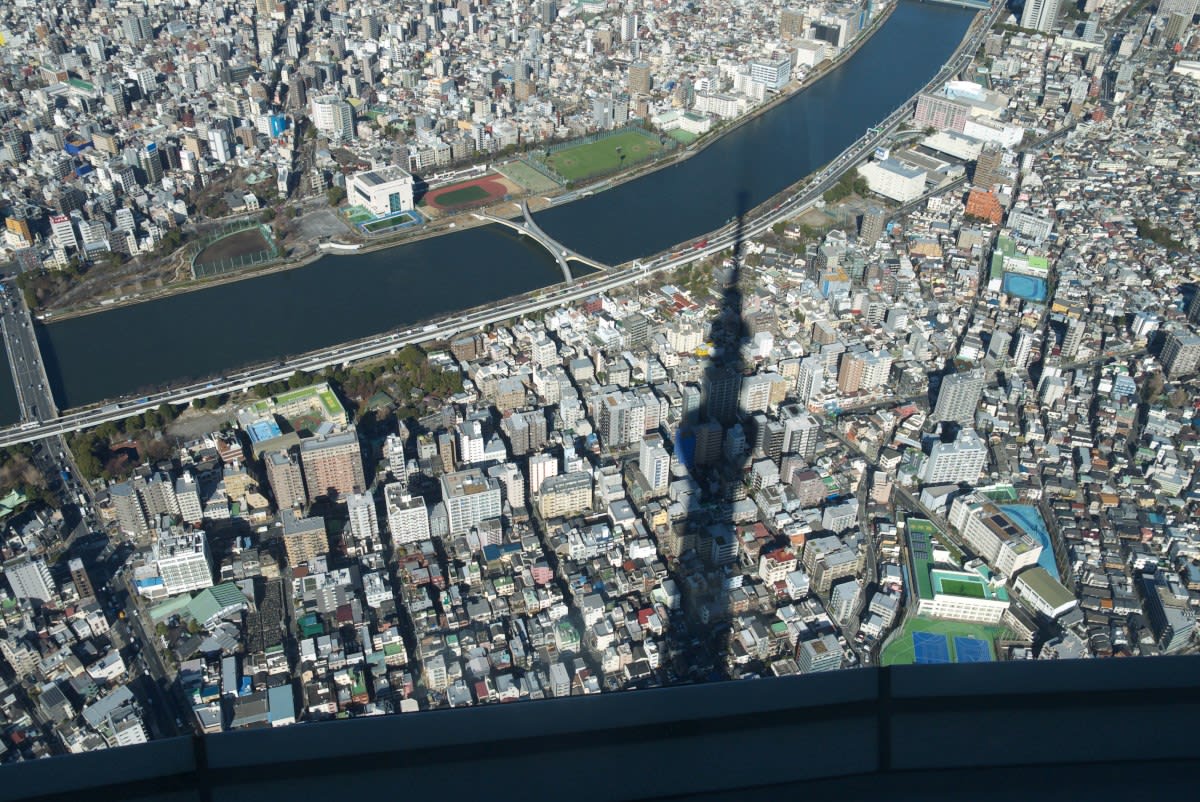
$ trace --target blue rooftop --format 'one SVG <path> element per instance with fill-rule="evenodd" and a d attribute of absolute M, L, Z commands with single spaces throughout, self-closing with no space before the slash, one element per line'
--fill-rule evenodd
<path fill-rule="evenodd" d="M 272 439 L 281 435 L 281 430 L 278 424 L 272 420 L 265 419 L 252 423 L 247 429 L 247 433 L 250 438 L 252 443 L 256 443 Z"/>
<path fill-rule="evenodd" d="M 998 505 L 1002 511 L 1040 544 L 1043 548 L 1037 563 L 1056 579 L 1060 579 L 1050 535 L 1043 519 L 1037 508 L 1031 505 L 1013 504 Z"/>

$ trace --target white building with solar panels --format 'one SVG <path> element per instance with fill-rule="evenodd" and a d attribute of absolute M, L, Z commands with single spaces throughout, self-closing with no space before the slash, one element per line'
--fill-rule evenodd
<path fill-rule="evenodd" d="M 393 166 L 356 174 L 347 182 L 347 195 L 350 203 L 365 207 L 378 217 L 405 211 L 414 209 L 413 176 L 401 167 Z"/>

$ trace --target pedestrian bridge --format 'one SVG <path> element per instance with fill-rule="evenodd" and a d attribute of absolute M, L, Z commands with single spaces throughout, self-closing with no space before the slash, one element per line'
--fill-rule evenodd
<path fill-rule="evenodd" d="M 473 213 L 477 219 L 505 226 L 516 231 L 520 234 L 530 236 L 553 255 L 562 272 L 564 282 L 569 283 L 574 281 L 567 261 L 575 261 L 601 271 L 611 270 L 610 266 L 584 256 L 564 246 L 549 236 L 534 222 L 526 201 L 522 201 L 520 205 L 523 219 L 519 221 L 500 217 L 485 213 Z"/>

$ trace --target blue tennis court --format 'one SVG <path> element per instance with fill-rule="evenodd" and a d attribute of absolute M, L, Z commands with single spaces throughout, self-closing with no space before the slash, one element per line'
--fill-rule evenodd
<path fill-rule="evenodd" d="M 956 636 L 954 642 L 957 663 L 965 663 L 992 662 L 991 645 L 986 641 L 968 637 Z"/>
<path fill-rule="evenodd" d="M 945 664 L 950 662 L 949 645 L 945 635 L 927 632 L 913 631 L 912 636 L 914 651 L 914 663 L 919 664 Z"/>

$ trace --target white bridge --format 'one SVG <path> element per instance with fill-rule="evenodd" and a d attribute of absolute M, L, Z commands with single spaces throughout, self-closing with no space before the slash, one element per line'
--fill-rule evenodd
<path fill-rule="evenodd" d="M 521 201 L 520 206 L 523 222 L 483 213 L 473 213 L 476 218 L 508 227 L 523 235 L 530 236 L 553 255 L 562 272 L 564 282 L 569 283 L 574 282 L 567 262 L 573 260 L 601 271 L 608 271 L 612 267 L 582 255 L 564 246 L 545 233 L 533 220 L 526 201 Z"/>

